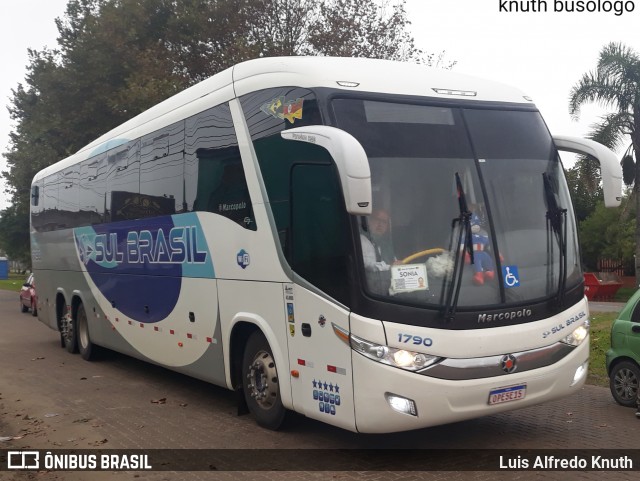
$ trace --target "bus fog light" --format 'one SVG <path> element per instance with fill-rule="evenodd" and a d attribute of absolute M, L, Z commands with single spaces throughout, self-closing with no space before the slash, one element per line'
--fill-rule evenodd
<path fill-rule="evenodd" d="M 385 397 L 388 403 L 392 409 L 398 412 L 414 416 L 417 416 L 417 408 L 414 401 L 410 399 L 391 393 L 385 393 Z"/>
<path fill-rule="evenodd" d="M 580 381 L 587 374 L 588 370 L 588 361 L 584 362 L 580 367 L 578 367 L 574 374 L 573 380 L 570 386 L 573 386 Z"/>

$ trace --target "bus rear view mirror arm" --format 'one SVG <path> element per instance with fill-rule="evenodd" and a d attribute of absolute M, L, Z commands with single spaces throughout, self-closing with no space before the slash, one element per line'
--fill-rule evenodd
<path fill-rule="evenodd" d="M 554 135 L 553 139 L 558 150 L 570 152 L 590 156 L 598 160 L 601 168 L 602 183 L 604 198 L 605 207 L 616 207 L 620 205 L 622 194 L 622 169 L 619 161 L 615 153 L 605 146 L 595 141 L 576 137 Z"/>
<path fill-rule="evenodd" d="M 337 167 L 347 210 L 350 214 L 361 215 L 370 215 L 372 206 L 371 174 L 367 156 L 361 144 L 350 134 L 334 127 L 318 125 L 302 127 L 281 131 L 282 139 L 306 142 L 318 145 L 326 149 L 332 157 Z"/>

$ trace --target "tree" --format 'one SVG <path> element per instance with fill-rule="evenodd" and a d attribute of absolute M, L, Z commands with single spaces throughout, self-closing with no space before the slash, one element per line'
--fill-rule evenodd
<path fill-rule="evenodd" d="M 15 88 L 9 110 L 16 127 L 11 133 L 9 150 L 3 154 L 9 169 L 3 173 L 15 208 L 4 211 L 2 219 L 13 226 L 28 226 L 30 182 L 37 171 L 72 154 L 97 137 L 179 91 L 241 61 L 264 56 L 301 54 L 363 56 L 434 63 L 434 58 L 417 49 L 410 34 L 403 0 L 393 4 L 369 0 L 69 0 L 64 17 L 56 20 L 59 35 L 57 48 L 30 52 L 25 82 Z M 20 243 L 27 246 L 28 232 L 23 232 Z"/>
<path fill-rule="evenodd" d="M 590 173 L 592 165 L 584 166 L 579 164 L 586 159 L 579 159 L 573 167 L 566 170 L 566 179 L 576 217 L 579 224 L 586 219 L 594 212 L 598 203 L 602 201 L 603 197 L 602 190 L 599 185 L 593 186 L 593 176 L 589 175 L 585 176 L 585 172 Z M 598 173 L 595 178 L 599 177 Z"/>
<path fill-rule="evenodd" d="M 599 201 L 593 213 L 580 223 L 580 235 L 582 256 L 583 262 L 588 270 L 597 270 L 598 259 L 602 258 L 619 259 L 623 260 L 624 265 L 632 265 L 635 248 L 635 239 L 634 235 L 636 222 L 633 217 L 625 215 L 625 206 L 630 201 L 628 197 L 623 199 L 623 204 L 621 208 L 615 209 L 605 208 L 603 201 Z"/>
<path fill-rule="evenodd" d="M 637 218 L 640 214 L 640 181 L 640 164 L 638 156 L 640 152 L 640 56 L 632 49 L 622 44 L 610 43 L 601 50 L 595 71 L 586 73 L 571 90 L 569 106 L 570 113 L 577 118 L 582 105 L 589 102 L 597 102 L 615 110 L 602 118 L 595 126 L 592 138 L 613 149 L 618 149 L 628 136 L 630 144 L 622 166 L 626 166 L 625 179 L 629 185 L 633 183 L 633 196 L 636 214 L 635 237 L 635 264 L 636 280 L 640 282 L 640 223 Z"/>
<path fill-rule="evenodd" d="M 13 205 L 0 212 L 0 250 L 4 251 L 11 260 L 15 260 L 27 265 L 31 265 L 30 252 L 29 229 L 29 215 L 20 215 L 16 211 L 17 207 Z"/>

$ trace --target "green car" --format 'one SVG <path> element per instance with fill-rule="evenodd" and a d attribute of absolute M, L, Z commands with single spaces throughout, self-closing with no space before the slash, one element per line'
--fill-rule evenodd
<path fill-rule="evenodd" d="M 623 406 L 632 407 L 636 406 L 640 377 L 640 290 L 638 290 L 627 303 L 613 323 L 611 331 L 611 347 L 606 354 L 606 364 L 610 382 L 610 388 L 615 401 Z"/>

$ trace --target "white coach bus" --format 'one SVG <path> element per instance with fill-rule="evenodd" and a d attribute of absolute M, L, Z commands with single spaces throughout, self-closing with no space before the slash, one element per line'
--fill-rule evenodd
<path fill-rule="evenodd" d="M 34 176 L 31 195 L 31 249 L 38 290 L 40 320 L 60 333 L 61 345 L 89 360 L 99 345 L 243 393 L 249 409 L 261 426 L 278 429 L 288 410 L 353 431 L 373 433 L 417 429 L 529 406 L 577 392 L 585 381 L 589 356 L 589 326 L 574 215 L 558 149 L 588 154 L 600 160 L 606 205 L 618 205 L 621 193 L 621 169 L 613 153 L 595 142 L 551 135 L 532 100 L 510 87 L 450 72 L 403 63 L 366 59 L 293 57 L 260 59 L 238 64 L 153 107 Z"/>

